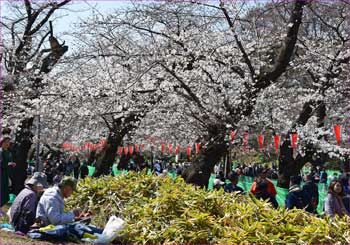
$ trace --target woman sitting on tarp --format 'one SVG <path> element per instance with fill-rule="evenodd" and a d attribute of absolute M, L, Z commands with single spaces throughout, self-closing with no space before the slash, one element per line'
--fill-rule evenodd
<path fill-rule="evenodd" d="M 342 199 L 345 195 L 344 189 L 341 181 L 335 180 L 337 181 L 332 181 L 329 188 L 328 193 L 324 201 L 324 204 L 325 214 L 333 218 L 336 215 L 342 217 L 346 215 L 349 215 L 349 213 L 346 209 Z"/>
<path fill-rule="evenodd" d="M 24 233 L 28 232 L 30 227 L 35 223 L 35 218 L 37 205 L 38 195 L 45 190 L 43 189 L 48 187 L 46 175 L 43 173 L 35 172 L 31 178 L 27 182 L 25 187 L 18 195 L 15 199 L 11 207 L 10 214 L 10 221 L 12 225 L 15 229 L 15 231 L 19 231 Z"/>

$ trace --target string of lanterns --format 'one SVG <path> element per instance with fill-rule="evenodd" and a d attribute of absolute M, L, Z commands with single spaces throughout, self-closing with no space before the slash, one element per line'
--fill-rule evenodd
<path fill-rule="evenodd" d="M 66 142 L 62 144 L 62 148 L 75 152 L 88 150 L 93 151 L 98 150 L 103 148 L 106 143 L 106 139 L 101 139 L 98 144 L 94 144 L 90 142 L 86 142 L 83 146 L 75 146 L 71 144 Z M 136 145 L 122 146 L 118 146 L 117 151 L 119 155 L 129 155 L 127 154 L 133 155 L 133 153 L 138 153 L 145 150 L 145 144 L 134 144 Z M 180 153 L 181 146 L 177 145 L 175 148 L 175 152 L 173 150 L 174 145 L 170 144 L 166 145 L 163 141 L 160 146 L 161 153 L 166 154 L 166 147 L 169 154 L 175 153 L 177 155 Z M 341 143 L 341 125 L 334 125 L 334 132 L 338 147 Z M 291 145 L 293 149 L 297 149 L 298 133 L 291 133 Z M 278 153 L 281 140 L 279 135 L 273 135 L 274 146 L 277 153 Z M 260 151 L 264 148 L 264 143 L 265 137 L 262 133 L 257 136 L 257 139 Z M 248 145 L 248 139 L 249 135 L 247 131 L 243 132 L 243 149 L 246 149 Z M 195 143 L 195 154 L 198 155 L 201 149 L 201 143 Z M 185 147 L 187 156 L 191 156 L 191 152 L 192 148 L 190 144 Z M 156 138 L 152 139 L 149 134 L 148 139 L 150 144 L 156 145 Z M 230 138 L 233 143 L 236 135 L 236 131 L 232 131 L 230 134 Z M 349 127 L 349 141 L 350 139 L 350 125 Z"/>

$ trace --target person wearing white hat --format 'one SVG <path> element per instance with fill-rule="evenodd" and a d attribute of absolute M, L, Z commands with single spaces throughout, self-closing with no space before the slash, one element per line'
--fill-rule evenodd
<path fill-rule="evenodd" d="M 35 172 L 31 178 L 27 181 L 25 187 L 18 195 L 15 199 L 11 207 L 10 214 L 10 221 L 16 231 L 20 231 L 24 233 L 27 233 L 32 225 L 35 223 L 35 218 L 38 201 L 38 195 L 44 191 L 44 189 L 48 188 L 49 186 L 47 182 L 47 178 L 45 174 L 40 172 Z"/>

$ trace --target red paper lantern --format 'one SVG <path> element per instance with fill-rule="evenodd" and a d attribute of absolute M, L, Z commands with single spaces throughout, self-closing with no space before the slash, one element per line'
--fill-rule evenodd
<path fill-rule="evenodd" d="M 248 132 L 244 132 L 243 137 L 243 145 L 245 149 L 248 143 Z"/>
<path fill-rule="evenodd" d="M 132 145 L 129 146 L 129 152 L 131 156 L 133 153 L 133 149 L 134 149 Z"/>
<path fill-rule="evenodd" d="M 276 151 L 277 152 L 278 152 L 280 141 L 280 136 L 278 135 L 274 135 L 274 143 Z"/>
<path fill-rule="evenodd" d="M 124 148 L 124 154 L 127 155 L 129 150 L 129 149 L 126 145 Z"/>
<path fill-rule="evenodd" d="M 231 141 L 234 141 L 235 135 L 235 133 L 237 132 L 233 131 L 230 133 Z"/>
<path fill-rule="evenodd" d="M 165 151 L 165 144 L 163 142 L 161 145 L 161 152 L 164 153 Z"/>
<path fill-rule="evenodd" d="M 196 149 L 196 154 L 198 155 L 200 151 L 200 143 L 196 143 L 195 145 Z"/>
<path fill-rule="evenodd" d="M 259 136 L 258 134 L 258 141 L 260 150 L 262 150 L 264 141 L 264 136 L 260 134 Z"/>
<path fill-rule="evenodd" d="M 180 148 L 179 144 L 177 147 L 176 145 L 175 153 L 178 154 L 179 154 Z"/>
<path fill-rule="evenodd" d="M 170 154 L 172 154 L 173 150 L 173 145 L 171 144 L 168 145 L 169 153 Z"/>
<path fill-rule="evenodd" d="M 188 145 L 186 148 L 186 152 L 188 157 L 192 156 L 191 155 L 191 146 Z"/>
<path fill-rule="evenodd" d="M 341 141 L 341 126 L 339 125 L 334 125 L 334 129 L 335 135 L 337 142 L 338 146 L 340 145 Z"/>
<path fill-rule="evenodd" d="M 135 153 L 138 153 L 139 151 L 139 145 L 137 143 L 135 146 Z"/>
<path fill-rule="evenodd" d="M 123 151 L 123 147 L 119 146 L 118 147 L 118 154 L 121 155 L 122 155 Z"/>
<path fill-rule="evenodd" d="M 292 133 L 292 148 L 295 149 L 296 149 L 297 144 L 298 134 L 296 133 Z"/>

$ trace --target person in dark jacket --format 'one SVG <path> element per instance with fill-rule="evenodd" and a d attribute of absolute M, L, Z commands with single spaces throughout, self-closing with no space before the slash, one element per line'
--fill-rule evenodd
<path fill-rule="evenodd" d="M 238 182 L 238 175 L 237 173 L 232 171 L 232 172 L 229 173 L 228 178 L 230 182 L 224 186 L 224 191 L 228 193 L 238 192 L 240 193 L 244 193 L 244 191 L 241 187 L 237 186 Z"/>
<path fill-rule="evenodd" d="M 306 203 L 308 204 L 306 208 L 306 211 L 312 213 L 317 213 L 317 208 L 319 201 L 319 197 L 318 186 L 312 180 L 312 178 L 310 174 L 308 174 L 304 176 L 305 183 L 303 186 L 302 191 L 304 192 L 304 196 L 307 198 Z"/>
<path fill-rule="evenodd" d="M 300 209 L 304 209 L 307 205 L 307 201 L 303 192 L 300 186 L 301 181 L 301 177 L 299 176 L 291 176 L 290 179 L 290 186 L 288 194 L 287 194 L 285 203 L 287 209 L 291 209 L 295 208 Z"/>
<path fill-rule="evenodd" d="M 321 173 L 320 178 L 320 183 L 327 185 L 325 184 L 327 184 L 327 180 L 328 176 L 326 171 L 324 169 Z"/>
<path fill-rule="evenodd" d="M 15 167 L 16 163 L 12 162 L 12 155 L 9 149 L 11 140 L 11 136 L 4 136 L 2 140 L 0 142 L 0 172 L 1 176 L 0 181 L 1 179 L 0 188 L 0 217 L 7 215 L 2 211 L 2 207 L 9 202 L 9 195 L 10 194 L 9 189 L 9 167 Z"/>
<path fill-rule="evenodd" d="M 268 183 L 266 179 L 261 179 L 257 182 L 256 187 L 256 191 L 254 195 L 256 199 L 268 200 L 268 202 L 272 204 L 274 208 L 278 208 L 278 203 L 275 197 L 275 196 L 268 192 Z"/>
<path fill-rule="evenodd" d="M 73 164 L 74 178 L 76 179 L 80 178 L 79 177 L 80 161 L 78 157 L 77 156 Z"/>
<path fill-rule="evenodd" d="M 10 209 L 10 221 L 15 230 L 20 232 L 27 233 L 32 225 L 35 223 L 35 219 L 36 211 L 38 200 L 38 195 L 44 191 L 44 189 L 49 187 L 47 181 L 45 173 L 35 172 L 29 181 L 27 181 L 25 188 L 21 191 L 15 199 Z"/>
<path fill-rule="evenodd" d="M 80 168 L 80 175 L 81 179 L 84 179 L 87 175 L 88 177 L 89 170 L 87 164 L 87 163 L 88 162 L 84 161 L 82 166 Z"/>

